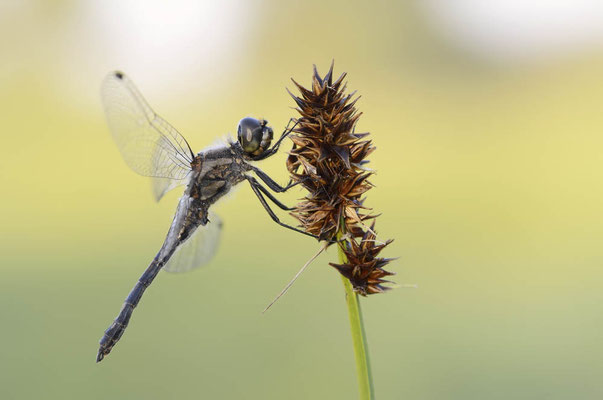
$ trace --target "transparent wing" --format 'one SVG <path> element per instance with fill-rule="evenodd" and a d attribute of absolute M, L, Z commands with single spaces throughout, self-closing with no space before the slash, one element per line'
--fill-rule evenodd
<path fill-rule="evenodd" d="M 155 193 L 158 200 L 170 188 L 175 188 L 173 180 L 178 181 L 183 180 L 191 170 L 190 164 L 194 156 L 186 140 L 173 127 L 154 112 L 131 81 L 125 74 L 116 71 L 108 75 L 103 81 L 101 89 L 101 95 L 111 133 L 124 159 L 130 168 L 142 175 L 161 179 L 153 183 Z"/>
<path fill-rule="evenodd" d="M 160 201 L 163 196 L 169 191 L 173 189 L 178 186 L 186 184 L 186 179 L 181 179 L 179 180 L 166 178 L 152 177 L 152 187 L 153 195 L 156 201 Z"/>
<path fill-rule="evenodd" d="M 208 216 L 210 222 L 204 226 L 199 226 L 196 230 L 185 242 L 180 245 L 170 259 L 163 268 L 165 270 L 169 272 L 185 272 L 203 265 L 210 261 L 214 256 L 218 246 L 221 232 L 222 222 L 218 216 L 211 211 Z"/>

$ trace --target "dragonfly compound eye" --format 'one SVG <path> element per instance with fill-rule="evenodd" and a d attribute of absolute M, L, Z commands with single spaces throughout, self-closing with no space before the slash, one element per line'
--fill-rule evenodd
<path fill-rule="evenodd" d="M 262 154 L 269 145 L 272 139 L 272 129 L 267 126 L 267 121 L 255 119 L 256 118 L 246 117 L 239 122 L 238 129 L 238 140 L 245 153 L 255 156 Z"/>

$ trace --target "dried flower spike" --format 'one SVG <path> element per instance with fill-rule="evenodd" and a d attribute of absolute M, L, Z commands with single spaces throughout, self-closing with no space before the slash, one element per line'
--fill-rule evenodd
<path fill-rule="evenodd" d="M 293 180 L 299 182 L 309 192 L 291 214 L 298 219 L 302 228 L 324 240 L 334 240 L 337 236 L 348 238 L 339 244 L 347 257 L 347 263 L 332 265 L 352 283 L 355 292 L 364 295 L 382 292 L 387 288 L 381 285 L 386 282 L 382 278 L 393 274 L 382 269 L 391 260 L 377 257 L 378 253 L 389 243 L 377 244 L 374 229 L 375 215 L 368 214 L 369 209 L 363 205 L 365 193 L 373 186 L 368 180 L 373 172 L 364 167 L 368 162 L 367 157 L 376 149 L 367 138 L 368 133 L 355 133 L 355 126 L 361 113 L 357 112 L 355 104 L 359 97 L 354 98 L 354 93 L 346 94 L 345 73 L 333 82 L 333 64 L 327 74 L 322 79 L 315 66 L 311 89 L 307 89 L 292 80 L 301 93 L 300 97 L 289 92 L 297 104 L 297 110 L 301 116 L 290 138 L 294 142 L 287 161 L 287 167 Z M 368 227 L 365 222 L 373 218 L 372 228 Z"/>
<path fill-rule="evenodd" d="M 377 258 L 377 254 L 393 240 L 389 240 L 384 243 L 377 243 L 373 224 L 370 231 L 369 229 L 359 243 L 353 238 L 348 242 L 344 242 L 340 245 L 346 257 L 348 262 L 343 264 L 329 263 L 334 267 L 345 277 L 351 282 L 355 292 L 364 296 L 368 294 L 381 293 L 392 288 L 381 285 L 384 283 L 392 283 L 382 278 L 395 274 L 381 268 L 394 259 Z"/>

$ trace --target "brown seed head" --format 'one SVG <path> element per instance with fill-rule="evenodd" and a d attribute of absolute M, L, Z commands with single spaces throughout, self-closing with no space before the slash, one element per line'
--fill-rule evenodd
<path fill-rule="evenodd" d="M 324 240 L 334 240 L 339 232 L 350 238 L 340 244 L 348 257 L 348 263 L 340 265 L 331 264 L 352 282 L 356 291 L 363 295 L 382 292 L 384 288 L 380 284 L 384 282 L 381 278 L 392 274 L 382 269 L 390 260 L 375 257 L 386 244 L 376 246 L 374 231 L 368 229 L 364 221 L 377 217 L 366 212 L 370 210 L 363 205 L 365 193 L 373 186 L 368 180 L 372 172 L 366 169 L 367 156 L 375 150 L 371 140 L 367 139 L 368 133 L 355 133 L 355 126 L 360 114 L 354 106 L 359 97 L 354 98 L 354 93 L 346 94 L 345 73 L 333 82 L 333 64 L 327 74 L 322 79 L 314 66 L 311 89 L 307 89 L 292 80 L 301 93 L 300 97 L 289 92 L 297 104 L 297 110 L 301 116 L 290 138 L 294 142 L 287 161 L 287 167 L 293 180 L 299 182 L 308 191 L 307 195 L 291 214 L 297 218 L 304 229 Z"/>
<path fill-rule="evenodd" d="M 362 238 L 358 241 L 353 238 L 346 242 L 341 243 L 340 245 L 347 258 L 347 263 L 340 264 L 330 263 L 335 268 L 352 283 L 354 290 L 362 295 L 381 293 L 391 288 L 382 286 L 383 283 L 392 283 L 382 278 L 395 274 L 382 268 L 394 259 L 383 258 L 377 257 L 380 251 L 393 241 L 391 240 L 381 243 L 376 240 L 373 223 L 371 230 L 367 230 Z"/>

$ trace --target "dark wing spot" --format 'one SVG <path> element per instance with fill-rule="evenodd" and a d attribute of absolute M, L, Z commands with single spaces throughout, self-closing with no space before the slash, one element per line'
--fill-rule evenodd
<path fill-rule="evenodd" d="M 115 77 L 121 80 L 122 78 L 123 80 L 124 74 L 122 72 L 118 71 L 115 72 Z"/>

